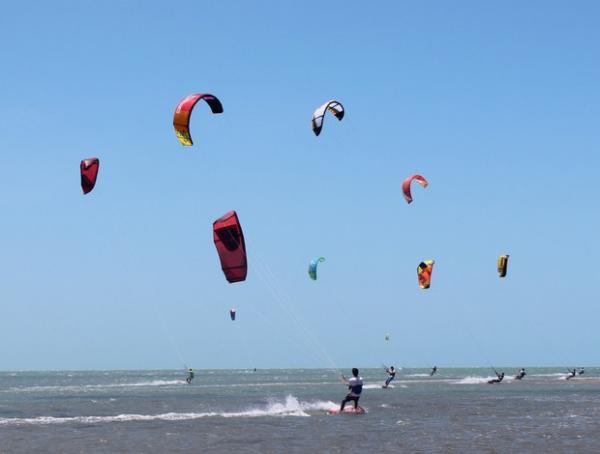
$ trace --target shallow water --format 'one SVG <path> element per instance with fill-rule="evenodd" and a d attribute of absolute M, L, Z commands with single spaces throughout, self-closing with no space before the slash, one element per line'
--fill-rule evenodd
<path fill-rule="evenodd" d="M 261 370 L 199 370 L 192 385 L 185 384 L 185 371 L 0 372 L 0 452 L 207 452 L 414 452 L 461 452 L 465 450 L 491 452 L 512 452 L 518 450 L 552 452 L 596 452 L 600 443 L 600 369 L 586 367 L 586 374 L 567 382 L 563 368 L 531 368 L 523 381 L 510 378 L 517 372 L 517 367 L 504 369 L 508 376 L 501 385 L 487 385 L 492 373 L 489 369 L 441 369 L 438 375 L 430 378 L 426 369 L 401 369 L 389 390 L 380 388 L 386 376 L 382 369 L 361 370 L 366 385 L 360 403 L 368 413 L 364 415 L 327 416 L 327 410 L 337 406 L 346 391 L 335 371 L 321 369 Z"/>

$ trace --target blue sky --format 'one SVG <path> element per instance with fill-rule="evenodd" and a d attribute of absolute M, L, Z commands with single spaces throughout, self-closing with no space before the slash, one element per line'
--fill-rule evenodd
<path fill-rule="evenodd" d="M 196 367 L 366 367 L 389 363 L 408 366 L 453 365 L 598 365 L 598 270 L 600 113 L 599 4 L 589 1 L 573 5 L 550 1 L 486 3 L 482 2 L 321 2 L 66 2 L 4 3 L 0 23 L 0 217 L 0 305 L 0 369 L 171 368 L 187 363 Z M 233 208 L 238 212 L 245 233 L 250 268 L 247 282 L 231 285 L 224 280 L 212 239 L 212 221 Z M 224 115 L 211 115 L 205 106 L 198 105 L 190 122 L 195 146 L 187 149 L 178 144 L 171 123 L 176 102 L 194 91 L 216 94 L 224 105 Z M 342 123 L 328 117 L 318 139 L 309 130 L 312 110 L 331 98 L 343 102 L 347 113 Z M 94 155 L 102 160 L 95 191 L 83 197 L 79 184 L 79 161 Z M 403 178 L 413 172 L 426 176 L 429 188 L 413 187 L 414 203 L 407 206 L 399 189 Z M 431 290 L 418 289 L 415 268 L 423 259 L 436 259 Z M 507 279 L 498 279 L 495 269 L 498 254 L 511 254 Z M 307 278 L 308 260 L 325 255 L 316 283 Z M 236 322 L 228 320 L 229 307 L 239 310 Z"/>

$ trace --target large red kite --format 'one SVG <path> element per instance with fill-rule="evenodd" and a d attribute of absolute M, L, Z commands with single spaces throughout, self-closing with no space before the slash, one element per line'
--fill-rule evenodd
<path fill-rule="evenodd" d="M 247 271 L 247 261 L 245 243 L 242 229 L 235 211 L 230 211 L 213 223 L 213 235 L 214 241 L 220 260 L 222 269 L 228 282 L 233 283 L 246 280 Z"/>
<path fill-rule="evenodd" d="M 95 185 L 98 173 L 99 167 L 99 159 L 94 157 L 82 160 L 80 164 L 81 182 L 82 189 L 84 194 L 86 194 L 92 191 Z"/>
<path fill-rule="evenodd" d="M 221 102 L 214 96 L 210 94 L 192 94 L 183 99 L 177 106 L 174 115 L 173 123 L 177 137 L 182 145 L 187 146 L 192 146 L 193 144 L 189 128 L 190 117 L 193 109 L 197 102 L 202 99 L 208 104 L 213 114 L 223 113 L 223 108 Z"/>

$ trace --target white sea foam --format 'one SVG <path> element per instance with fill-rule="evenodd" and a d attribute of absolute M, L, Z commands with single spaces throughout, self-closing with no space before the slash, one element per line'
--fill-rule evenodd
<path fill-rule="evenodd" d="M 426 373 L 416 373 L 414 374 L 408 374 L 404 376 L 406 377 L 430 377 L 430 374 Z"/>
<path fill-rule="evenodd" d="M 266 417 L 270 416 L 279 417 L 291 416 L 310 417 L 308 412 L 325 411 L 338 406 L 331 401 L 323 401 L 301 402 L 294 396 L 288 395 L 284 402 L 273 401 L 261 408 L 251 408 L 237 412 L 204 412 L 178 413 L 172 412 L 152 415 L 134 414 L 123 414 L 111 416 L 86 416 L 64 417 L 42 416 L 31 418 L 0 418 L 0 426 L 43 425 L 76 424 L 90 424 L 113 423 L 136 421 L 154 421 L 158 420 L 169 421 L 178 421 L 191 420 L 209 417 L 238 418 L 251 417 Z"/>
<path fill-rule="evenodd" d="M 17 387 L 9 388 L 8 391 L 27 392 L 39 392 L 48 391 L 67 392 L 93 390 L 98 390 L 108 388 L 148 387 L 159 386 L 164 386 L 181 385 L 187 383 L 183 380 L 155 380 L 151 381 L 124 383 L 112 383 L 88 385 L 61 385 L 41 386 Z"/>
<path fill-rule="evenodd" d="M 133 387 L 156 386 L 161 386 L 180 385 L 186 382 L 183 380 L 153 380 L 151 381 L 142 382 L 126 383 L 119 384 L 99 385 L 90 385 L 93 386 L 97 386 L 118 387 Z"/>
<path fill-rule="evenodd" d="M 137 387 L 168 386 L 176 386 L 187 385 L 185 380 L 155 380 L 151 381 L 124 383 L 115 383 L 84 385 L 57 385 L 45 386 L 13 387 L 0 390 L 0 392 L 43 392 L 47 391 L 62 392 L 77 392 L 96 391 L 106 389 Z M 336 384 L 340 382 L 335 380 L 312 383 L 300 382 L 284 382 L 246 383 L 210 384 L 205 384 L 198 380 L 191 385 L 198 388 L 252 388 L 302 386 L 318 386 Z"/>
<path fill-rule="evenodd" d="M 454 384 L 481 384 L 486 383 L 490 380 L 495 378 L 497 377 L 490 377 L 492 376 L 487 377 L 473 376 L 468 376 L 454 382 Z"/>
<path fill-rule="evenodd" d="M 382 388 L 382 384 L 365 384 L 364 386 L 363 384 L 363 389 L 380 389 Z M 391 385 L 388 386 L 391 388 L 393 388 L 393 386 Z"/>

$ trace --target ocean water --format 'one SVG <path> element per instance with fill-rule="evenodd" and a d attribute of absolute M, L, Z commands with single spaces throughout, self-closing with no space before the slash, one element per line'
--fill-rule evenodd
<path fill-rule="evenodd" d="M 66 452 L 137 452 L 165 453 L 170 452 L 312 453 L 385 452 L 600 452 L 600 368 L 587 368 L 583 376 L 567 381 L 565 368 L 529 368 L 522 382 L 511 379 L 518 367 L 503 368 L 508 377 L 499 385 L 485 384 L 494 374 L 487 368 L 441 368 L 438 375 L 429 378 L 427 369 L 401 369 L 389 390 L 380 388 L 387 375 L 381 368 L 360 370 L 366 384 L 360 402 L 367 414 L 329 416 L 326 411 L 337 406 L 347 391 L 335 371 L 322 369 L 223 370 L 198 370 L 192 385 L 186 385 L 184 370 L 132 371 L 96 371 L 0 372 L 0 453 Z"/>

